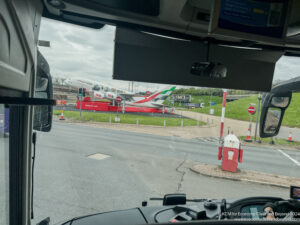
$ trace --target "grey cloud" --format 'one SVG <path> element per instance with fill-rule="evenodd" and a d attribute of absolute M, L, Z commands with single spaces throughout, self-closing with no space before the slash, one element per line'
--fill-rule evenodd
<path fill-rule="evenodd" d="M 40 39 L 50 40 L 52 46 L 50 49 L 44 48 L 40 48 L 49 62 L 52 68 L 62 73 L 66 73 L 74 72 L 78 75 L 84 76 L 91 72 L 94 74 L 97 70 L 100 76 L 104 72 L 111 76 L 113 41 L 113 37 L 108 35 L 100 35 L 106 32 L 105 29 L 112 34 L 114 29 L 113 27 L 105 28 L 101 31 L 81 28 L 58 22 L 54 22 L 43 19 L 40 34 Z M 96 48 L 100 50 L 102 51 L 95 51 Z M 52 25 L 57 23 L 57 26 Z"/>
<path fill-rule="evenodd" d="M 42 21 L 39 39 L 51 41 L 51 48 L 39 48 L 49 62 L 52 75 L 56 76 L 72 78 L 76 78 L 80 77 L 102 82 L 109 85 L 124 89 L 128 89 L 128 81 L 112 80 L 113 55 L 115 27 L 110 26 L 106 26 L 102 29 L 98 30 L 91 29 L 55 21 L 44 19 Z M 153 85 L 135 82 L 135 87 L 139 90 L 154 90 L 166 85 L 151 84 Z"/>

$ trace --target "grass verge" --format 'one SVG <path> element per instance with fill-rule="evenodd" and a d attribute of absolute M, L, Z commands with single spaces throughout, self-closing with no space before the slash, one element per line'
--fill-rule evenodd
<path fill-rule="evenodd" d="M 225 117 L 234 119 L 243 120 L 249 121 L 250 117 L 248 112 L 247 110 L 249 106 L 250 103 L 254 103 L 257 104 L 257 94 L 253 96 L 249 97 L 238 100 L 231 102 L 226 103 L 226 106 Z M 190 110 L 202 113 L 209 114 L 209 112 L 210 108 L 214 108 L 214 115 L 219 116 L 221 116 L 222 108 L 222 104 L 217 104 L 217 105 L 210 107 L 201 108 L 196 109 L 192 109 Z M 253 117 L 253 121 L 255 121 L 256 117 L 256 113 Z"/>
<path fill-rule="evenodd" d="M 248 110 L 247 110 L 250 104 L 251 103 L 255 103 L 257 108 L 258 99 L 257 101 L 258 96 L 257 95 L 253 95 L 253 96 L 245 98 L 231 102 L 226 103 L 226 108 L 225 117 L 240 120 L 249 121 L 250 117 Z M 284 115 L 282 123 L 283 126 L 296 127 L 300 127 L 300 93 L 293 93 L 292 100 Z M 221 104 L 214 105 L 216 106 L 194 109 L 190 110 L 195 111 L 201 113 L 209 114 L 210 107 L 214 109 L 214 115 L 219 116 L 221 116 L 222 106 L 222 104 Z M 255 122 L 257 113 L 253 116 L 253 122 L 254 120 Z"/>
<path fill-rule="evenodd" d="M 144 125 L 150 125 L 163 126 L 164 124 L 164 120 L 166 120 L 166 126 L 181 126 L 181 120 L 183 120 L 183 126 L 196 126 L 198 121 L 191 119 L 172 118 L 166 117 L 167 118 L 159 117 L 142 116 L 138 115 L 130 115 L 119 113 L 118 114 L 119 118 L 120 116 L 120 122 L 117 123 L 130 124 L 136 124 L 137 120 L 139 124 Z M 105 122 L 109 122 L 111 116 L 111 123 L 115 123 L 114 119 L 117 114 L 115 113 L 102 113 L 86 112 L 82 112 L 82 118 L 80 118 L 80 112 L 76 111 L 64 111 L 64 116 L 67 118 L 71 118 L 77 120 L 84 121 Z M 60 111 L 58 110 L 53 110 L 53 114 L 56 115 L 60 115 Z M 206 124 L 200 120 L 199 124 L 200 126 Z"/>
<path fill-rule="evenodd" d="M 300 142 L 295 141 L 291 142 L 289 142 L 285 139 L 281 138 L 275 138 L 277 137 L 273 138 L 275 145 L 279 145 L 294 146 L 300 146 Z M 270 144 L 271 140 L 271 138 L 261 138 L 262 143 L 265 144 Z M 246 137 L 247 136 L 240 136 L 239 138 L 243 141 Z M 251 140 L 254 140 L 254 138 L 255 137 L 251 136 Z"/>

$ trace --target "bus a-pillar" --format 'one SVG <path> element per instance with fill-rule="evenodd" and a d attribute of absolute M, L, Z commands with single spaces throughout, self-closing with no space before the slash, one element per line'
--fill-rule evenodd
<path fill-rule="evenodd" d="M 228 134 L 224 139 L 223 146 L 220 146 L 219 149 L 218 159 L 223 161 L 222 162 L 222 170 L 224 171 L 237 172 L 238 164 L 238 163 L 242 163 L 243 157 L 243 149 L 241 148 L 241 144 L 239 140 L 235 135 L 231 134 Z"/>

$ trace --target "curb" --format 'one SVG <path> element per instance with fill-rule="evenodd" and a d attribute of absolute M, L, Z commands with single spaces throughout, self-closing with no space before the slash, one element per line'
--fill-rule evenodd
<path fill-rule="evenodd" d="M 192 168 L 189 169 L 195 173 L 200 174 L 204 176 L 217 178 L 222 179 L 237 181 L 240 181 L 254 183 L 261 184 L 265 185 L 278 187 L 283 188 L 288 188 L 286 189 L 290 188 L 287 186 L 276 184 L 269 183 L 265 182 L 255 181 L 256 180 L 243 179 L 227 177 L 223 177 L 211 175 L 201 173 L 197 171 Z"/>
<path fill-rule="evenodd" d="M 201 171 L 195 167 L 200 165 L 201 164 L 197 164 L 190 167 L 190 170 L 195 173 L 203 175 L 208 177 L 212 177 L 222 179 L 224 179 L 236 181 L 240 181 L 253 183 L 271 186 L 282 188 L 290 188 L 290 182 L 280 182 L 282 183 L 271 182 L 258 180 L 250 179 L 242 177 L 235 177 L 229 176 L 229 173 L 231 172 L 223 172 L 222 175 L 218 175 L 217 173 L 210 173 L 205 171 Z M 273 174 L 269 174 L 251 171 L 247 171 L 250 173 L 260 174 L 266 176 L 273 176 L 274 178 L 281 179 L 286 179 L 286 176 L 277 175 Z M 201 165 L 201 166 L 205 166 L 215 168 L 215 170 L 219 168 L 220 168 L 220 166 L 208 165 Z M 300 178 L 294 178 L 299 181 L 300 183 Z M 242 172 L 246 172 L 246 170 L 241 171 L 241 170 L 238 171 Z M 295 179 L 292 177 L 290 177 L 290 179 Z M 231 173 L 230 175 L 234 174 L 235 173 Z"/>

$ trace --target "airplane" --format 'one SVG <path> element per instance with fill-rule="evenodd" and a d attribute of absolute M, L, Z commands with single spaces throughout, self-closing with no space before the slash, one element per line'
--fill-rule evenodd
<path fill-rule="evenodd" d="M 99 91 L 93 90 L 93 97 L 96 99 L 107 99 L 112 100 L 116 99 L 116 98 L 118 95 L 118 93 L 111 92 L 109 91 L 107 92 L 103 91 Z"/>
<path fill-rule="evenodd" d="M 79 88 L 86 88 L 86 91 L 92 95 L 94 99 L 102 99 L 115 100 L 119 95 L 123 99 L 126 106 L 138 107 L 155 108 L 160 108 L 164 107 L 163 103 L 166 98 L 171 94 L 172 94 L 176 87 L 175 86 L 169 89 L 157 92 L 147 97 L 143 96 L 139 97 L 134 95 L 136 94 L 131 92 L 111 87 L 107 85 L 100 84 L 100 82 L 96 82 L 88 79 L 78 78 L 72 79 L 66 79 L 65 84 L 68 86 Z"/>
<path fill-rule="evenodd" d="M 76 88 L 86 88 L 86 92 L 92 93 L 93 97 L 97 99 L 106 99 L 113 100 L 118 96 L 121 94 L 131 94 L 133 95 L 134 93 L 123 90 L 116 88 L 110 87 L 107 85 L 102 84 L 99 82 L 93 81 L 88 79 L 78 78 L 71 78 L 73 79 L 68 79 L 64 82 L 66 86 L 70 86 Z"/>
<path fill-rule="evenodd" d="M 175 86 L 168 89 L 157 92 L 147 97 L 135 97 L 131 95 L 125 94 L 120 94 L 121 98 L 125 100 L 125 103 L 123 103 L 127 106 L 139 107 L 152 108 L 160 108 L 164 107 L 164 104 L 163 103 L 167 97 L 173 93 L 176 88 Z"/>
<path fill-rule="evenodd" d="M 92 96 L 96 99 L 104 99 L 106 96 L 104 92 L 100 91 L 93 91 L 94 96 Z"/>
<path fill-rule="evenodd" d="M 71 78 L 73 79 L 66 79 L 64 83 L 65 83 L 66 86 L 70 86 L 76 88 L 85 88 L 89 91 L 91 91 L 92 90 L 94 86 L 98 85 L 99 83 L 96 82 L 91 80 L 79 78 L 74 78 L 76 79 Z"/>

